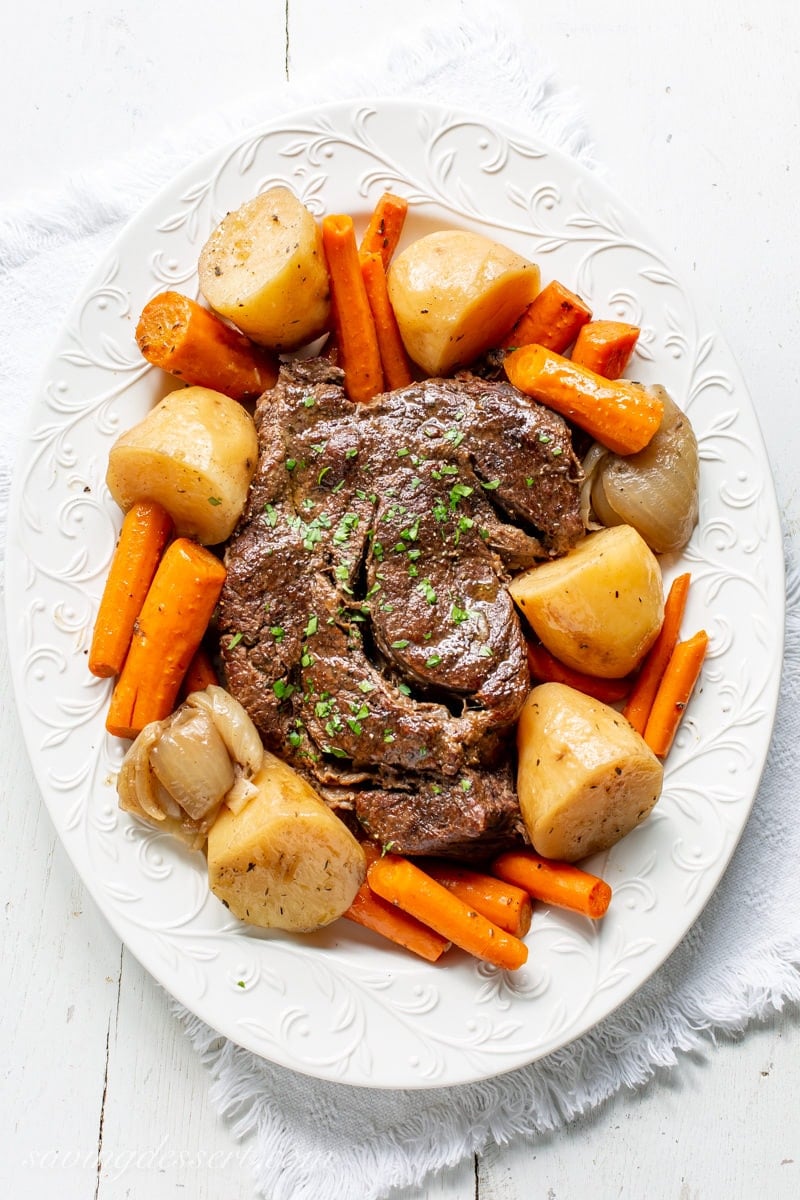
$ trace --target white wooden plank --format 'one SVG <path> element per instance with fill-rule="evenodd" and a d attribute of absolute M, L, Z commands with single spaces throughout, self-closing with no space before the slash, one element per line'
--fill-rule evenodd
<path fill-rule="evenodd" d="M 480 1162 L 480 1200 L 512 1200 L 527 1193 L 555 1198 L 581 1195 L 588 1185 L 598 1200 L 622 1196 L 660 1198 L 750 1200 L 761 1193 L 776 1200 L 792 1200 L 800 1194 L 800 1122 L 792 1098 L 800 1094 L 800 1033 L 795 1015 L 784 1014 L 750 1031 L 744 1040 L 725 1040 L 702 1055 L 683 1056 L 676 1070 L 660 1073 L 647 1087 L 638 1092 L 622 1091 L 592 1113 L 575 1120 L 568 1129 L 486 1153 Z"/>
<path fill-rule="evenodd" d="M 28 761 L 20 751 L 21 733 L 7 684 L 7 649 L 4 637 L 0 642 L 0 698 L 2 705 L 4 800 L 0 808 L 0 894 L 3 906 L 3 932 L 0 941 L 0 1022 L 2 1087 L 0 1091 L 0 1125 L 4 1150 L 0 1158 L 0 1175 L 7 1174 L 15 1189 L 0 1187 L 1 1194 L 38 1195 L 53 1194 L 57 1180 L 58 1194 L 68 1200 L 92 1195 L 95 1186 L 97 1141 L 105 1072 L 107 1031 L 116 1007 L 120 947 L 78 880 L 41 805 Z"/>

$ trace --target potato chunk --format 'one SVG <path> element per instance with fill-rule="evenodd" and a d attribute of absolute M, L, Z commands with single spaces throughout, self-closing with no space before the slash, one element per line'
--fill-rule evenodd
<path fill-rule="evenodd" d="M 243 508 L 257 462 L 258 442 L 253 420 L 240 404 L 219 392 L 197 386 L 173 391 L 151 410 L 140 423 L 122 434 L 110 449 L 106 483 L 114 499 L 124 511 L 141 500 L 156 500 L 172 517 L 178 535 L 194 538 L 205 545 L 215 545 L 229 538 Z"/>
<path fill-rule="evenodd" d="M 210 306 L 256 342 L 279 351 L 289 351 L 311 342 L 327 328 L 330 308 L 329 280 L 320 229 L 309 209 L 286 187 L 272 187 L 227 215 L 210 235 L 199 256 L 199 287 Z"/>
<path fill-rule="evenodd" d="M 411 244 L 393 260 L 388 277 L 389 294 L 405 347 L 411 358 L 430 376 L 446 375 L 469 364 L 490 347 L 496 346 L 540 289 L 540 268 L 506 247 L 474 232 L 447 230 L 426 235 Z"/>
<path fill-rule="evenodd" d="M 518 765 L 517 788 L 523 820 L 535 850 L 546 857 L 573 862 L 612 846 L 647 817 L 661 794 L 664 772 L 659 760 L 625 718 L 614 709 L 565 685 L 549 682 L 531 690 L 518 723 Z"/>
<path fill-rule="evenodd" d="M 622 678 L 636 666 L 655 640 L 663 621 L 663 583 L 659 562 L 639 534 L 630 526 L 622 525 L 589 534 L 564 557 L 535 566 L 514 579 L 509 588 L 513 599 L 546 648 L 563 663 L 582 672 L 604 678 Z"/>
<path fill-rule="evenodd" d="M 263 766 L 252 781 L 258 792 L 236 815 L 224 806 L 208 835 L 208 869 L 210 889 L 239 919 L 258 926 L 307 933 L 330 923 L 348 909 L 367 872 L 364 852 L 355 838 L 304 779 L 280 760 L 265 751 Z"/>

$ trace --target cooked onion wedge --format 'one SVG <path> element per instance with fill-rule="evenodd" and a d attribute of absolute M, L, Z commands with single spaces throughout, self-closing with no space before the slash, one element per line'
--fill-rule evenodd
<path fill-rule="evenodd" d="M 598 520 L 607 526 L 626 524 L 634 527 L 655 553 L 677 552 L 687 544 L 698 519 L 699 457 L 696 438 L 689 419 L 661 386 L 652 388 L 664 402 L 664 415 L 659 429 L 647 447 L 636 454 L 625 456 L 609 453 L 600 458 L 591 476 L 591 506 Z"/>

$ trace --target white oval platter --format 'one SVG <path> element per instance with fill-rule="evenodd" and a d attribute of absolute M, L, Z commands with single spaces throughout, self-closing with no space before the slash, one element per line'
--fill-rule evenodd
<path fill-rule="evenodd" d="M 534 1061 L 585 1033 L 635 992 L 684 936 L 714 890 L 746 824 L 767 752 L 777 698 L 783 635 L 783 567 L 779 518 L 766 454 L 746 387 L 723 340 L 699 319 L 684 288 L 638 218 L 591 173 L 527 135 L 458 111 L 367 101 L 314 108 L 254 131 L 183 172 L 129 225 L 81 293 L 47 363 L 16 471 L 8 547 L 8 618 L 15 687 L 27 747 L 52 820 L 75 866 L 117 934 L 168 992 L 211 1027 L 267 1059 L 323 1079 L 383 1088 L 427 1088 L 478 1080 Z M 276 182 L 292 187 L 314 213 L 351 212 L 361 228 L 383 189 L 405 195 L 411 205 L 405 240 L 435 228 L 458 226 L 485 232 L 540 263 L 544 281 L 556 277 L 588 299 L 597 315 L 633 320 L 644 331 L 629 375 L 665 384 L 694 422 L 702 455 L 701 519 L 686 553 L 664 563 L 665 580 L 688 568 L 694 580 L 684 630 L 708 629 L 712 643 L 701 683 L 668 760 L 663 797 L 648 822 L 592 865 L 615 889 L 611 910 L 602 923 L 540 907 L 528 936 L 530 962 L 516 973 L 503 973 L 457 952 L 446 964 L 429 967 L 344 920 L 315 936 L 299 938 L 237 924 L 207 890 L 203 859 L 135 822 L 116 808 L 115 774 L 126 746 L 104 733 L 109 683 L 91 678 L 85 664 L 93 620 L 121 518 L 103 483 L 112 441 L 172 385 L 141 360 L 133 336 L 145 300 L 167 287 L 197 295 L 197 252 L 222 214 Z"/>

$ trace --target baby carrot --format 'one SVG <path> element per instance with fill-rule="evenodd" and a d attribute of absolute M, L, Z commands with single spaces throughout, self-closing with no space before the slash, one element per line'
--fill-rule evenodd
<path fill-rule="evenodd" d="M 686 707 L 699 677 L 709 641 L 706 631 L 700 631 L 691 638 L 676 645 L 658 688 L 644 733 L 644 739 L 656 755 L 663 758 L 669 751 Z"/>
<path fill-rule="evenodd" d="M 660 426 L 663 415 L 663 401 L 639 386 L 625 380 L 607 380 L 540 345 L 529 345 L 511 352 L 503 361 L 506 374 L 513 385 L 576 424 L 614 452 L 625 455 L 637 452 L 648 444 Z"/>
<path fill-rule="evenodd" d="M 375 326 L 385 382 L 388 388 L 393 389 L 406 387 L 412 382 L 413 376 L 388 293 L 385 271 L 381 257 L 377 252 L 362 253 L 360 257 L 362 274 Z"/>
<path fill-rule="evenodd" d="M 534 899 L 581 913 L 594 919 L 604 916 L 609 906 L 612 890 L 605 881 L 571 864 L 543 858 L 530 849 L 503 853 L 492 862 L 491 869 L 498 877 L 527 891 Z"/>
<path fill-rule="evenodd" d="M 383 375 L 376 331 L 360 266 L 352 219 L 346 215 L 333 214 L 325 217 L 322 223 L 322 233 L 330 280 L 334 329 L 338 348 L 339 362 L 344 371 L 346 393 L 354 401 L 369 401 L 383 389 Z"/>
<path fill-rule="evenodd" d="M 600 678 L 580 672 L 562 663 L 540 643 L 528 642 L 527 653 L 529 667 L 532 677 L 539 682 L 555 682 L 564 684 L 606 703 L 612 705 L 625 698 L 631 687 L 630 677 L 615 679 Z"/>
<path fill-rule="evenodd" d="M 527 962 L 528 950 L 524 942 L 499 928 L 430 877 L 408 860 L 396 855 L 385 855 L 368 868 L 368 880 L 370 888 L 384 899 L 409 913 L 467 952 L 504 969 L 515 969 Z"/>
<path fill-rule="evenodd" d="M 202 691 L 212 685 L 219 685 L 220 681 L 211 657 L 201 643 L 192 658 L 181 685 L 180 692 L 185 696 L 197 691 Z"/>
<path fill-rule="evenodd" d="M 529 895 L 522 889 L 486 874 L 445 861 L 431 860 L 420 862 L 422 869 L 435 880 L 496 925 L 519 938 L 525 937 L 530 927 L 532 916 L 532 907 Z"/>
<path fill-rule="evenodd" d="M 576 338 L 580 329 L 591 319 L 591 311 L 580 298 L 557 281 L 552 281 L 543 288 L 526 309 L 504 341 L 504 347 L 518 347 L 535 343 L 562 354 Z"/>
<path fill-rule="evenodd" d="M 350 907 L 343 915 L 348 919 L 363 926 L 431 962 L 436 962 L 451 946 L 450 941 L 402 910 L 374 893 L 366 880 L 359 889 Z M 382 857 L 377 847 L 366 842 L 363 846 L 368 866 Z"/>
<path fill-rule="evenodd" d="M 384 268 L 387 268 L 399 241 L 405 221 L 409 205 L 406 200 L 390 192 L 385 192 L 379 199 L 372 213 L 359 249 L 362 254 L 376 252 L 380 254 Z"/>
<path fill-rule="evenodd" d="M 136 621 L 165 546 L 172 532 L 173 523 L 166 511 L 154 501 L 144 501 L 134 505 L 125 515 L 97 614 L 87 665 L 91 673 L 99 677 L 110 677 L 120 672 L 128 650 Z"/>
<path fill-rule="evenodd" d="M 106 724 L 107 731 L 116 736 L 133 739 L 149 722 L 165 718 L 173 709 L 183 677 L 202 639 L 218 599 L 226 573 L 223 564 L 208 550 L 185 538 L 178 538 L 166 550 L 140 611 L 126 660 L 113 693 Z"/>
<path fill-rule="evenodd" d="M 278 360 L 268 351 L 255 345 L 244 335 L 196 302 L 174 291 L 167 291 L 156 296 L 145 305 L 136 328 L 136 341 L 145 359 L 188 384 L 212 388 L 238 401 L 255 398 L 274 386 L 278 373 Z"/>
<path fill-rule="evenodd" d="M 571 361 L 587 368 L 608 379 L 617 379 L 622 375 L 631 357 L 640 333 L 639 327 L 627 323 L 610 321 L 590 321 L 580 329 L 571 354 Z"/>
<path fill-rule="evenodd" d="M 623 714 L 640 735 L 644 732 L 657 690 L 679 637 L 680 627 L 685 609 L 691 577 L 689 573 L 684 573 L 673 580 L 665 601 L 663 623 L 657 638 L 645 657 L 628 699 L 623 709 Z"/>

